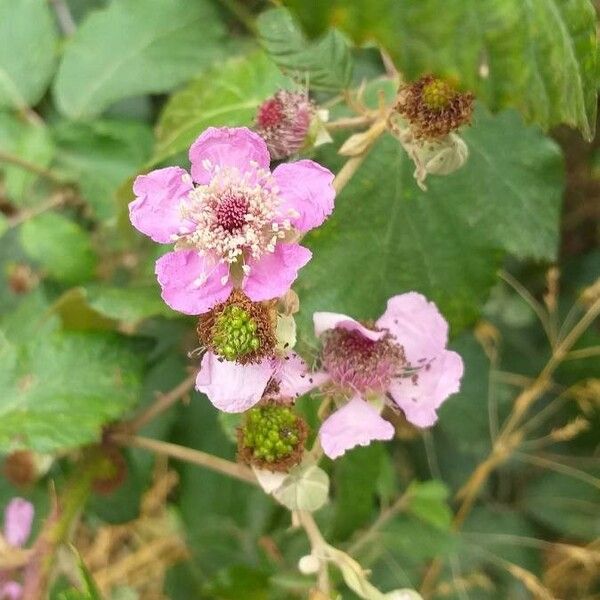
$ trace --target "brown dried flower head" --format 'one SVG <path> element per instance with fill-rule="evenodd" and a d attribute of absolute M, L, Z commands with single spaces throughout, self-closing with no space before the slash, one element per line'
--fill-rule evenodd
<path fill-rule="evenodd" d="M 217 305 L 209 312 L 200 316 L 197 327 L 198 336 L 203 346 L 222 358 L 242 364 L 255 363 L 267 356 L 272 355 L 276 345 L 276 328 L 277 316 L 274 302 L 252 302 L 242 291 L 235 289 L 225 302 Z"/>
<path fill-rule="evenodd" d="M 416 81 L 401 87 L 398 93 L 398 100 L 395 108 L 398 114 L 405 118 L 412 127 L 415 138 L 436 139 L 445 136 L 471 121 L 475 96 L 469 92 L 459 92 L 449 81 L 437 78 L 432 75 L 425 75 Z"/>

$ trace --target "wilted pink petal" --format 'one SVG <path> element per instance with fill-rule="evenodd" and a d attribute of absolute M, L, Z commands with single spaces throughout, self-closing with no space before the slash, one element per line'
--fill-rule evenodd
<path fill-rule="evenodd" d="M 205 313 L 218 303 L 225 301 L 229 296 L 233 287 L 229 279 L 229 270 L 228 265 L 215 261 L 211 256 L 201 256 L 198 252 L 191 250 L 181 250 L 167 253 L 156 261 L 155 271 L 162 290 L 162 297 L 167 304 L 175 310 L 186 314 L 195 315 Z"/>
<path fill-rule="evenodd" d="M 272 361 L 268 359 L 256 364 L 241 365 L 237 363 L 220 359 L 210 352 L 206 352 L 202 360 L 200 370 L 196 379 L 196 389 L 205 394 L 216 408 L 225 412 L 234 413 L 242 412 L 249 409 L 261 399 L 265 389 L 274 371 Z"/>
<path fill-rule="evenodd" d="M 8 544 L 15 547 L 19 547 L 23 546 L 29 537 L 34 516 L 34 506 L 26 500 L 21 498 L 15 498 L 10 501 L 5 510 L 4 515 L 4 536 Z"/>
<path fill-rule="evenodd" d="M 357 396 L 335 412 L 324 421 L 319 432 L 320 442 L 324 452 L 327 456 L 334 459 L 342 455 L 348 450 L 358 445 L 367 446 L 374 440 L 388 440 L 394 437 L 394 429 L 392 425 L 381 417 L 377 410 Z"/>
<path fill-rule="evenodd" d="M 167 167 L 137 177 L 132 188 L 137 198 L 129 204 L 129 213 L 131 222 L 134 227 L 158 243 L 170 243 L 177 234 L 189 231 L 189 224 L 182 219 L 180 206 L 193 188 L 191 179 L 184 169 L 177 167 Z"/>
<path fill-rule="evenodd" d="M 215 167 L 223 168 L 228 167 L 236 168 L 241 174 L 258 169 L 268 169 L 270 164 L 270 156 L 265 142 L 259 135 L 244 127 L 234 128 L 218 128 L 210 127 L 199 136 L 189 149 L 189 158 L 191 162 L 191 172 L 193 180 L 200 184 L 208 184 L 213 177 Z"/>
<path fill-rule="evenodd" d="M 462 359 L 457 353 L 445 350 L 433 359 L 429 365 L 420 369 L 414 378 L 408 377 L 395 379 L 390 386 L 389 391 L 397 405 L 403 410 L 407 420 L 419 427 L 428 427 L 434 424 L 437 419 L 436 409 L 451 395 L 459 391 L 464 368 Z"/>
<path fill-rule="evenodd" d="M 388 302 L 386 311 L 377 322 L 377 327 L 387 329 L 396 339 L 397 343 L 403 346 L 407 359 L 412 366 L 420 366 L 443 351 L 446 345 L 448 337 L 448 325 L 434 303 L 429 301 L 421 294 L 414 292 L 410 292 L 392 297 Z"/>
<path fill-rule="evenodd" d="M 305 232 L 322 224 L 333 211 L 335 194 L 332 184 L 334 176 L 329 170 L 310 160 L 301 160 L 296 162 L 280 164 L 272 173 L 278 185 L 280 197 L 284 200 L 279 210 L 282 219 L 289 219 L 298 231 Z"/>
<path fill-rule="evenodd" d="M 274 252 L 265 254 L 257 260 L 249 259 L 247 264 L 250 269 L 250 274 L 243 279 L 242 288 L 246 294 L 251 300 L 260 301 L 276 298 L 288 291 L 298 275 L 299 269 L 309 262 L 312 254 L 308 249 L 298 244 L 288 244 L 278 243 L 275 248 Z"/>
<path fill-rule="evenodd" d="M 313 314 L 313 320 L 315 335 L 319 338 L 325 331 L 337 328 L 344 329 L 348 331 L 356 331 L 369 340 L 376 341 L 385 336 L 385 332 L 374 331 L 362 325 L 362 324 L 348 316 L 341 314 L 329 312 L 318 312 Z"/>
<path fill-rule="evenodd" d="M 290 398 L 296 398 L 321 385 L 328 380 L 328 376 L 324 373 L 311 373 L 305 362 L 295 352 L 290 352 L 284 358 L 276 360 L 276 366 L 274 374 L 274 378 L 278 381 L 281 395 Z"/>

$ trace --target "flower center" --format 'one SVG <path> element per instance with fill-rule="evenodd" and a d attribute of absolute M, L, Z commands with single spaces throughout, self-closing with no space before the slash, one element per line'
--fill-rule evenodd
<path fill-rule="evenodd" d="M 427 107 L 436 111 L 440 111 L 445 108 L 448 107 L 453 98 L 456 96 L 456 92 L 448 82 L 440 79 L 434 79 L 423 87 L 422 94 L 423 101 Z"/>
<path fill-rule="evenodd" d="M 256 333 L 258 328 L 256 321 L 243 309 L 234 305 L 226 308 L 220 316 L 216 319 L 214 327 L 214 336 L 212 342 L 218 354 L 229 360 L 235 360 L 251 352 L 256 351 L 260 348 L 260 339 Z"/>
<path fill-rule="evenodd" d="M 231 233 L 242 228 L 246 221 L 245 219 L 248 211 L 248 201 L 242 196 L 234 195 L 232 196 L 227 196 L 220 201 L 216 209 L 217 222 L 225 230 Z"/>
<path fill-rule="evenodd" d="M 407 364 L 402 347 L 391 342 L 391 338 L 387 336 L 377 341 L 369 340 L 356 331 L 349 331 L 341 328 L 332 330 L 326 334 L 322 354 L 324 367 L 335 382 L 342 386 L 361 392 L 371 391 L 378 392 L 384 392 L 388 387 L 393 377 L 402 373 L 406 368 Z"/>
<path fill-rule="evenodd" d="M 257 116 L 257 123 L 260 128 L 270 128 L 275 127 L 281 123 L 284 117 L 283 105 L 278 98 L 271 98 L 263 103 L 259 108 Z"/>

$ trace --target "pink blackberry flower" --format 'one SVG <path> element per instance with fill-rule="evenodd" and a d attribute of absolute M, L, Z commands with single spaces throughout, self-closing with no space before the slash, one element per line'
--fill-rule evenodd
<path fill-rule="evenodd" d="M 269 150 L 272 159 L 277 160 L 286 158 L 296 153 L 304 146 L 311 126 L 311 122 L 316 113 L 315 107 L 308 97 L 307 92 L 280 90 L 272 97 L 263 102 L 258 108 L 255 127 L 257 131 L 265 141 Z"/>
<path fill-rule="evenodd" d="M 401 409 L 408 421 L 419 427 L 429 427 L 437 421 L 437 409 L 451 395 L 458 391 L 463 373 L 463 363 L 459 354 L 446 349 L 448 338 L 448 325 L 434 304 L 418 293 L 412 292 L 392 297 L 388 302 L 386 311 L 372 327 L 367 327 L 347 316 L 333 313 L 314 313 L 315 334 L 323 340 L 322 358 L 323 368 L 331 383 L 351 399 L 324 421 L 319 433 L 321 444 L 326 455 L 335 459 L 357 445 L 367 445 L 373 440 L 390 440 L 394 434 L 393 426 L 383 418 L 369 400 L 383 397 L 385 402 L 394 409 Z"/>
<path fill-rule="evenodd" d="M 283 399 L 293 400 L 324 382 L 326 377 L 321 373 L 312 374 L 303 360 L 295 352 L 288 352 L 282 356 L 275 355 L 253 364 L 242 364 L 221 359 L 211 352 L 206 352 L 202 360 L 201 367 L 196 379 L 196 390 L 205 393 L 214 406 L 220 410 L 233 413 L 244 412 L 256 404 L 268 393 Z"/>
<path fill-rule="evenodd" d="M 129 205 L 130 219 L 134 227 L 158 243 L 174 243 L 175 249 L 157 260 L 156 273 L 165 302 L 175 310 L 188 314 L 201 314 L 227 299 L 233 288 L 241 288 L 251 300 L 260 301 L 279 297 L 289 289 L 299 271 L 311 258 L 311 251 L 293 241 L 295 236 L 320 225 L 332 211 L 335 193 L 332 185 L 333 173 L 309 159 L 280 165 L 272 172 L 269 168 L 270 156 L 265 142 L 260 136 L 246 128 L 208 128 L 192 145 L 189 152 L 191 175 L 179 167 L 166 167 L 138 177 L 132 186 L 137 198 Z"/>
<path fill-rule="evenodd" d="M 3 533 L 4 541 L 11 547 L 19 548 L 23 546 L 27 540 L 30 534 L 34 515 L 34 508 L 31 503 L 21 498 L 13 498 L 5 508 Z M 19 600 L 22 596 L 22 588 L 21 584 L 13 580 L 14 572 L 0 570 L 0 600 Z"/>

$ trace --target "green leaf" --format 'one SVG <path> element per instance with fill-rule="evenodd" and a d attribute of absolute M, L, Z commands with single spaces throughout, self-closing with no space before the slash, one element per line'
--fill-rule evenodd
<path fill-rule="evenodd" d="M 115 120 L 101 120 L 88 123 L 77 123 L 61 122 L 53 128 L 52 134 L 57 147 L 56 166 L 78 184 L 83 195 L 98 218 L 104 221 L 115 219 L 118 212 L 118 205 L 115 195 L 121 183 L 136 172 L 147 160 L 150 155 L 153 139 L 152 132 L 147 125 L 135 121 Z"/>
<path fill-rule="evenodd" d="M 321 30 L 324 23 L 333 22 L 359 42 L 375 39 L 391 54 L 401 72 L 410 80 L 426 72 L 455 77 L 494 110 L 510 106 L 518 108 L 527 118 L 548 127 L 562 122 L 580 128 L 585 138 L 591 140 L 594 134 L 596 117 L 597 57 L 596 17 L 594 8 L 590 0 L 489 0 L 485 2 L 466 2 L 462 0 L 425 0 L 401 3 L 396 0 L 359 0 L 349 3 L 344 0 L 324 0 L 317 5 L 299 0 L 286 0 L 312 28 Z"/>
<path fill-rule="evenodd" d="M 93 275 L 96 266 L 97 258 L 92 248 L 89 236 L 78 224 L 61 215 L 54 213 L 44 213 L 24 223 L 21 229 L 21 242 L 25 251 L 29 257 L 41 265 L 51 277 L 65 283 L 75 283 L 90 279 Z"/>
<path fill-rule="evenodd" d="M 55 100 L 60 111 L 68 117 L 75 119 L 94 117 L 116 101 L 131 96 L 168 91 L 191 77 L 218 56 L 222 50 L 218 43 L 223 38 L 224 32 L 213 5 L 205 0 L 115 0 L 104 10 L 93 13 L 85 20 L 67 46 L 54 85 Z"/>
<path fill-rule="evenodd" d="M 47 127 L 42 124 L 36 124 L 21 120 L 7 112 L 0 112 L 0 150 L 28 162 L 42 169 L 49 166 L 54 153 L 54 147 Z M 38 179 L 38 175 L 20 166 L 2 162 L 0 166 L 4 172 L 6 191 L 8 196 L 12 202 L 20 206 L 33 204 L 32 199 L 32 186 Z"/>
<path fill-rule="evenodd" d="M 309 42 L 288 10 L 284 8 L 274 8 L 261 14 L 257 21 L 260 41 L 276 64 L 287 74 L 313 89 L 318 90 L 337 91 L 348 86 L 352 69 L 350 49 L 346 39 L 338 30 L 330 30 L 322 38 L 315 42 Z"/>
<path fill-rule="evenodd" d="M 336 210 L 327 223 L 307 238 L 315 257 L 301 273 L 298 291 L 301 297 L 304 318 L 316 310 L 334 310 L 360 318 L 375 318 L 381 313 L 389 296 L 411 290 L 420 291 L 436 302 L 455 328 L 464 327 L 475 319 L 496 277 L 496 271 L 506 251 L 520 258 L 532 257 L 552 260 L 557 250 L 562 180 L 561 155 L 556 145 L 533 128 L 524 126 L 514 111 L 492 117 L 484 110 L 478 110 L 474 125 L 465 135 L 471 154 L 466 166 L 452 175 L 429 179 L 429 192 L 419 190 L 412 176 L 413 166 L 395 139 L 387 135 L 377 142 L 362 165 L 336 200 Z M 324 163 L 337 161 L 332 157 Z"/>
<path fill-rule="evenodd" d="M 23 108 L 34 105 L 41 99 L 53 73 L 56 60 L 57 40 L 56 30 L 48 2 L 44 0 L 0 0 L 0 38 L 3 42 L 0 46 L 0 107 Z"/>
<path fill-rule="evenodd" d="M 447 487 L 440 481 L 433 480 L 424 482 L 413 481 L 407 491 L 410 499 L 408 509 L 410 512 L 422 520 L 442 530 L 449 530 L 452 519 L 452 513 L 448 505 L 448 498 L 449 492 Z"/>
<path fill-rule="evenodd" d="M 115 335 L 91 333 L 55 333 L 31 340 L 19 345 L 13 345 L 4 338 L 0 338 L 0 356 L 3 366 L 0 376 L 0 453 L 24 447 L 43 453 L 72 448 L 97 440 L 100 434 L 102 425 L 120 416 L 136 402 L 139 392 L 142 360 L 134 345 Z"/>
<path fill-rule="evenodd" d="M 256 52 L 248 56 L 229 60 L 224 64 L 209 70 L 182 90 L 171 97 L 159 119 L 156 132 L 157 139 L 153 164 L 160 162 L 172 155 L 185 150 L 204 129 L 210 126 L 239 126 L 251 124 L 260 103 L 279 89 L 290 87 L 291 82 L 283 76 L 272 61 L 263 52 Z"/>

